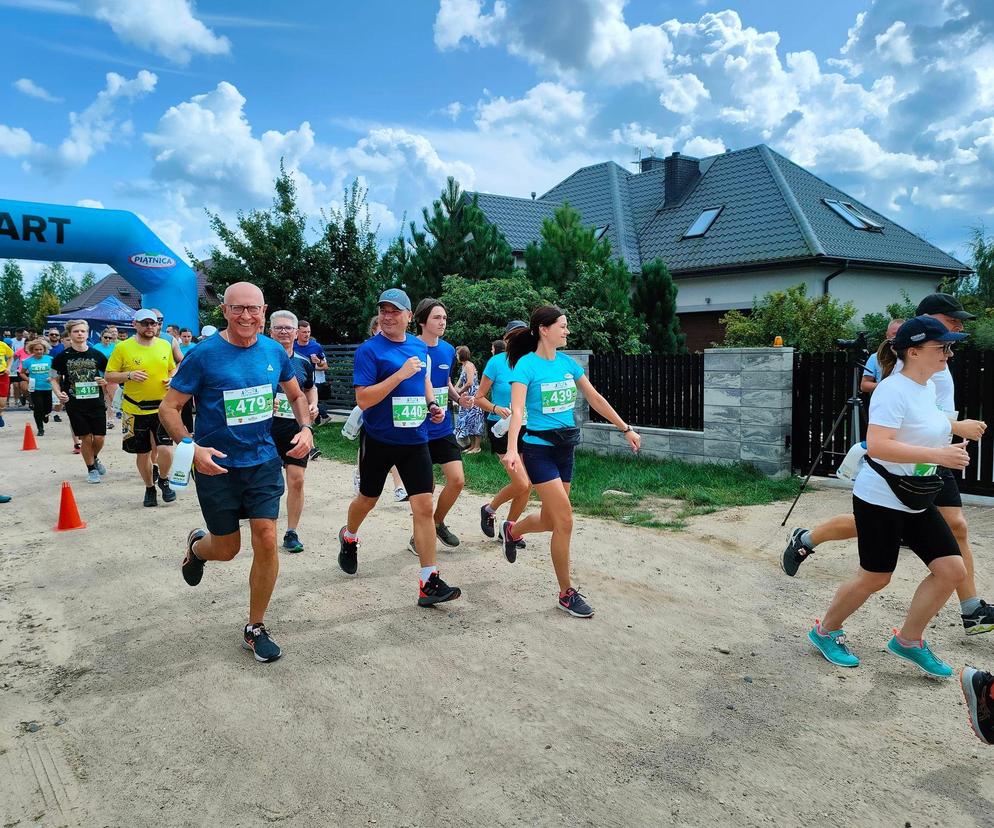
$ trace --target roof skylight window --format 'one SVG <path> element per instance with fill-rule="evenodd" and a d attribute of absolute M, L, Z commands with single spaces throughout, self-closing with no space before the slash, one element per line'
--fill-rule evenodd
<path fill-rule="evenodd" d="M 852 203 L 829 199 L 823 199 L 824 203 L 828 206 L 854 228 L 874 232 L 883 232 L 883 225 L 860 212 Z"/>
<path fill-rule="evenodd" d="M 723 206 L 708 208 L 703 210 L 699 216 L 683 235 L 683 238 L 692 238 L 704 236 L 710 228 L 723 209 Z"/>

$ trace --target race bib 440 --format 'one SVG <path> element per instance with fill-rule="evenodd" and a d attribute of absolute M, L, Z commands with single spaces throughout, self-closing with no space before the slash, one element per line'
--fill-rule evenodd
<path fill-rule="evenodd" d="M 423 423 L 427 415 L 427 406 L 424 396 L 412 396 L 408 397 L 391 397 L 393 425 L 398 428 L 416 428 Z"/>
<path fill-rule="evenodd" d="M 571 379 L 558 382 L 540 384 L 542 414 L 552 414 L 572 410 L 575 405 L 577 393 L 575 382 Z"/>
<path fill-rule="evenodd" d="M 223 399 L 227 426 L 238 426 L 271 419 L 273 415 L 274 395 L 271 385 L 261 385 L 253 387 L 223 391 Z"/>

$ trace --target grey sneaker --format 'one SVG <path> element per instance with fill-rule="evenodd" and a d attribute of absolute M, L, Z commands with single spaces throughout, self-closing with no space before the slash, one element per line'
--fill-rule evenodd
<path fill-rule="evenodd" d="M 101 476 L 105 475 L 107 473 L 107 469 L 98 457 L 95 462 L 96 469 Z"/>
<path fill-rule="evenodd" d="M 575 617 L 584 618 L 592 617 L 594 613 L 593 609 L 586 603 L 584 596 L 574 589 L 570 587 L 565 594 L 560 596 L 558 600 L 558 605 L 560 609 Z"/>
<path fill-rule="evenodd" d="M 781 557 L 781 567 L 787 575 L 793 577 L 796 573 L 801 563 L 811 554 L 815 552 L 814 548 L 808 547 L 801 540 L 802 535 L 809 530 L 805 528 L 794 528 L 791 533 L 788 544 Z"/>
<path fill-rule="evenodd" d="M 407 546 L 407 548 L 410 552 L 416 556 L 418 555 L 415 544 L 415 539 L 413 535 L 412 535 Z"/>
<path fill-rule="evenodd" d="M 437 538 L 446 546 L 450 548 L 454 548 L 459 546 L 460 542 L 459 538 L 453 534 L 444 523 L 436 524 L 435 530 Z"/>
<path fill-rule="evenodd" d="M 989 605 L 986 601 L 981 600 L 980 605 L 973 613 L 961 615 L 962 621 L 966 635 L 975 635 L 994 631 L 994 606 Z"/>

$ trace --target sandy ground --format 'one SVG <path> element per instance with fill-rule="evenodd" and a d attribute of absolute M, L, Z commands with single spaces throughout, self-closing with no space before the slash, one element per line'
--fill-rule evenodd
<path fill-rule="evenodd" d="M 351 469 L 323 459 L 310 467 L 301 556 L 285 555 L 268 621 L 286 656 L 274 665 L 259 665 L 238 644 L 247 601 L 248 549 L 232 563 L 209 565 L 200 588 L 187 588 L 178 572 L 183 538 L 200 517 L 193 492 L 155 510 L 142 509 L 136 473 L 113 431 L 104 458 L 110 471 L 101 486 L 87 485 L 61 425 L 53 425 L 37 453 L 18 452 L 26 414 L 14 412 L 0 435 L 0 491 L 16 495 L 0 512 L 0 825 L 116 826 L 761 825 L 974 825 L 990 821 L 994 781 L 980 761 L 990 756 L 970 732 L 956 682 L 928 679 L 882 649 L 923 570 L 915 559 L 904 557 L 891 589 L 872 600 L 848 625 L 862 667 L 847 671 L 828 666 L 805 640 L 805 632 L 854 565 L 852 544 L 822 550 L 792 581 L 777 568 L 784 505 L 736 509 L 696 519 L 686 532 L 666 533 L 580 518 L 575 533 L 575 578 L 598 612 L 585 622 L 557 611 L 547 540 L 536 537 L 514 567 L 478 531 L 479 496 L 464 495 L 449 522 L 464 544 L 441 555 L 444 577 L 464 589 L 464 599 L 431 611 L 416 607 L 416 561 L 404 547 L 410 530 L 405 508 L 384 502 L 364 529 L 358 577 L 348 578 L 337 568 L 335 536 L 351 493 Z M 963 637 L 952 602 L 930 633 L 937 650 L 954 664 L 994 665 L 994 636 Z M 994 521 L 988 510 L 968 508 L 987 596 L 994 592 L 990 561 Z M 54 533 L 61 480 L 71 480 L 87 530 Z M 846 508 L 845 492 L 823 491 L 804 496 L 798 521 L 810 523 Z"/>

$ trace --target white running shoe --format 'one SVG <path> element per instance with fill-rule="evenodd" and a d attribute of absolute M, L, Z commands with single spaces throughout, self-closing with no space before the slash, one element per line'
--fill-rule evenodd
<path fill-rule="evenodd" d="M 355 468 L 353 476 L 353 487 L 354 495 L 359 495 L 360 491 L 360 476 L 359 469 Z"/>
<path fill-rule="evenodd" d="M 395 488 L 394 492 L 395 502 L 403 502 L 408 499 L 408 495 L 405 488 L 402 486 Z"/>
<path fill-rule="evenodd" d="M 100 474 L 97 469 L 93 469 L 88 471 L 87 482 L 93 484 L 101 483 L 101 478 Z"/>

